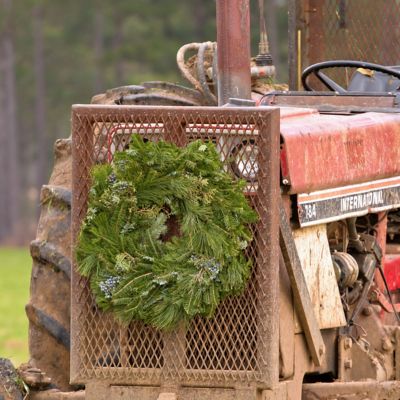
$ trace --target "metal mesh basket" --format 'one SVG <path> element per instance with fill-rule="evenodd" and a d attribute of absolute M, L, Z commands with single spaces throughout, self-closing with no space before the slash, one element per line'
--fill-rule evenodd
<path fill-rule="evenodd" d="M 254 241 L 247 254 L 255 262 L 252 275 L 244 295 L 227 299 L 220 305 L 213 319 L 195 318 L 188 327 L 182 327 L 172 332 L 161 332 L 134 320 L 128 327 L 116 322 L 111 315 L 103 313 L 96 305 L 86 279 L 78 275 L 75 267 L 72 282 L 72 328 L 71 375 L 73 383 L 86 383 L 93 380 L 104 380 L 118 384 L 145 385 L 161 385 L 167 381 L 192 386 L 231 386 L 238 382 L 251 382 L 268 389 L 278 382 L 278 308 L 277 304 L 278 280 L 278 225 L 279 167 L 279 111 L 274 109 L 248 108 L 192 108 L 77 105 L 72 109 L 73 160 L 73 238 L 75 242 L 86 211 L 91 169 L 95 163 L 112 162 L 114 153 L 127 147 L 132 133 L 138 133 L 146 140 L 167 140 L 182 146 L 193 140 L 211 141 L 215 143 L 227 170 L 246 179 L 248 199 L 259 214 L 259 222 L 253 226 Z"/>

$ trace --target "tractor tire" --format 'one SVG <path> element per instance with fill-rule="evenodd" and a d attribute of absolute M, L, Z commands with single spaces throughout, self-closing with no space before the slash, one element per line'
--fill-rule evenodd
<path fill-rule="evenodd" d="M 46 373 L 51 379 L 52 385 L 63 391 L 75 390 L 69 383 L 70 345 L 70 295 L 71 261 L 71 206 L 72 158 L 71 153 L 72 139 L 58 139 L 55 144 L 55 161 L 49 184 L 44 186 L 41 191 L 41 213 L 38 225 L 36 239 L 32 241 L 30 248 L 33 261 L 30 288 L 30 300 L 26 307 L 26 313 L 29 320 L 29 342 L 30 364 Z M 174 105 L 187 106 L 206 105 L 205 100 L 200 92 L 177 85 L 161 82 L 148 82 L 140 86 L 128 86 L 109 90 L 105 94 L 94 96 L 92 103 L 99 104 Z"/>
<path fill-rule="evenodd" d="M 43 186 L 40 197 L 41 207 L 41 213 L 38 225 L 36 239 L 31 242 L 30 249 L 33 262 L 30 287 L 30 300 L 26 307 L 26 313 L 29 320 L 29 342 L 30 364 L 44 371 L 52 379 L 52 384 L 61 390 L 66 391 L 73 389 L 69 384 L 70 326 L 70 289 L 71 267 L 70 255 L 71 249 L 70 227 L 71 213 L 71 139 L 60 139 L 55 142 L 55 162 L 53 171 L 48 185 Z"/>

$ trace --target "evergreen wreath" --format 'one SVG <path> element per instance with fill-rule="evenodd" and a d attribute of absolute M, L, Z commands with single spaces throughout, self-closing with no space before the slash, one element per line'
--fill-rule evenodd
<path fill-rule="evenodd" d="M 111 312 L 121 321 L 129 323 L 133 320 L 140 320 L 159 329 L 172 329 L 182 322 L 188 322 L 197 315 L 211 317 L 222 300 L 231 295 L 239 295 L 244 291 L 251 269 L 251 262 L 243 253 L 253 238 L 247 224 L 256 222 L 258 216 L 249 205 L 243 193 L 245 182 L 233 179 L 224 169 L 214 144 L 195 141 L 182 148 L 167 142 L 144 142 L 139 135 L 133 135 L 128 149 L 115 154 L 113 164 L 96 165 L 92 171 L 92 185 L 89 195 L 87 216 L 83 221 L 76 249 L 76 255 L 79 273 L 89 278 L 91 289 L 100 308 Z"/>

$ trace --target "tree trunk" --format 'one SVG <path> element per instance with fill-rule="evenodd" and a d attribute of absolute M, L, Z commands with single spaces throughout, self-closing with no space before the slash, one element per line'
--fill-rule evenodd
<path fill-rule="evenodd" d="M 206 35 L 206 26 L 207 20 L 206 5 L 204 1 L 205 0 L 195 0 L 193 9 L 195 18 L 194 19 L 194 24 L 196 41 L 201 42 L 208 40 L 209 39 L 205 37 Z"/>
<path fill-rule="evenodd" d="M 15 63 L 13 27 L 13 17 L 12 0 L 2 0 L 1 2 L 4 19 L 4 26 L 0 41 L 0 49 L 3 66 L 4 111 L 4 123 L 2 127 L 5 138 L 5 144 L 4 149 L 5 153 L 6 167 L 4 171 L 5 177 L 5 184 L 1 189 L 8 198 L 6 211 L 8 215 L 10 223 L 10 234 L 14 234 L 18 223 L 20 222 L 20 197 L 21 193 L 20 186 L 20 175 L 18 145 L 17 110 Z"/>
<path fill-rule="evenodd" d="M 115 79 L 119 86 L 120 85 L 125 84 L 124 73 L 124 69 L 122 57 L 120 53 L 120 50 L 123 44 L 123 30 L 122 32 L 123 24 L 123 17 L 118 10 L 116 10 L 114 20 L 114 35 L 112 43 L 112 48 L 114 53 L 115 73 Z"/>
<path fill-rule="evenodd" d="M 267 31 L 268 35 L 270 52 L 275 66 L 280 66 L 280 61 L 278 36 L 277 15 L 277 11 L 276 0 L 266 0 L 266 5 L 265 10 Z"/>
<path fill-rule="evenodd" d="M 8 171 L 7 141 L 7 132 L 5 112 L 4 77 L 4 68 L 2 43 L 0 43 L 0 243 L 5 237 L 10 228 L 10 223 L 8 209 L 9 199 L 7 187 Z"/>
<path fill-rule="evenodd" d="M 94 93 L 98 94 L 104 91 L 103 74 L 103 63 L 102 63 L 104 51 L 104 19 L 103 12 L 99 8 L 98 4 L 95 11 L 94 20 L 94 56 L 95 60 L 94 77 Z"/>
<path fill-rule="evenodd" d="M 47 136 L 46 119 L 46 94 L 45 71 L 44 52 L 43 29 L 43 8 L 41 4 L 36 4 L 33 9 L 33 28 L 34 50 L 34 63 L 35 85 L 35 125 L 36 159 L 36 185 L 38 189 L 47 181 L 48 164 L 47 161 L 49 153 Z"/>

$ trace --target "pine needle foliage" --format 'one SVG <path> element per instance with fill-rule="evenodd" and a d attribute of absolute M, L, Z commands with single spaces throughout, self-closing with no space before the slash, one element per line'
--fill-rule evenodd
<path fill-rule="evenodd" d="M 87 216 L 83 222 L 76 249 L 79 272 L 90 279 L 90 284 L 98 305 L 104 310 L 110 311 L 121 321 L 128 323 L 134 320 L 140 320 L 159 329 L 172 329 L 180 323 L 187 323 L 196 316 L 211 317 L 222 300 L 231 295 L 239 295 L 244 291 L 251 269 L 251 261 L 246 258 L 243 252 L 253 238 L 247 224 L 256 222 L 257 216 L 248 203 L 243 193 L 245 182 L 233 179 L 224 169 L 214 144 L 196 141 L 183 148 L 167 142 L 144 142 L 139 135 L 133 135 L 129 149 L 116 154 L 112 164 L 94 166 L 92 173 L 92 186 L 90 191 Z M 170 236 L 171 222 L 175 226 L 174 235 Z"/>

